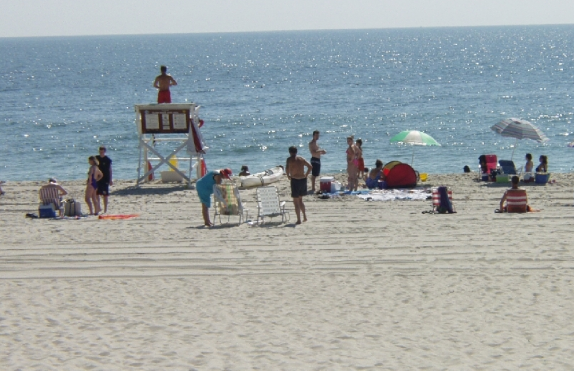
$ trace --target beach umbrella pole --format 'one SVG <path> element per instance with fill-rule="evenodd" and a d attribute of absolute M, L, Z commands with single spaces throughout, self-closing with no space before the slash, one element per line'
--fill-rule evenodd
<path fill-rule="evenodd" d="M 513 159 L 514 152 L 516 148 L 517 142 L 518 139 L 515 140 L 515 145 L 514 145 L 511 157 L 511 162 Z"/>

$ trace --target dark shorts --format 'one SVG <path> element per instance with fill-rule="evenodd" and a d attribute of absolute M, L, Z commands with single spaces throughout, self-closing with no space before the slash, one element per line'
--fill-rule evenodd
<path fill-rule="evenodd" d="M 312 166 L 312 176 L 316 177 L 320 175 L 321 163 L 319 158 L 312 157 L 310 162 Z"/>
<path fill-rule="evenodd" d="M 97 183 L 97 194 L 103 196 L 108 196 L 109 194 L 109 184 L 106 180 L 106 182 L 101 181 Z"/>
<path fill-rule="evenodd" d="M 293 179 L 292 177 L 291 182 L 291 195 L 294 199 L 295 198 L 301 197 L 307 195 L 307 178 L 299 179 Z"/>

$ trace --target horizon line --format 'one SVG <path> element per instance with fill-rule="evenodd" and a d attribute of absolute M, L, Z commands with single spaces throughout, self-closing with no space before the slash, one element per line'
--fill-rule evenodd
<path fill-rule="evenodd" d="M 237 31 L 222 31 L 200 32 L 147 33 L 101 34 L 51 35 L 17 36 L 0 36 L 0 39 L 51 38 L 95 37 L 110 36 L 155 36 L 178 35 L 197 35 L 220 34 L 241 34 L 264 33 L 274 33 L 326 31 L 361 31 L 394 30 L 435 29 L 470 28 L 522 27 L 565 26 L 572 26 L 574 23 L 555 23 L 553 24 L 502 24 L 492 25 L 438 26 L 399 27 L 363 28 L 347 28 L 343 29 L 335 28 L 301 29 L 267 30 Z"/>

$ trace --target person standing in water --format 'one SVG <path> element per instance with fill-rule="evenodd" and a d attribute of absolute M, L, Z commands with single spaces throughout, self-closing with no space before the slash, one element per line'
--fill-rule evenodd
<path fill-rule="evenodd" d="M 301 212 L 303 215 L 303 221 L 307 222 L 305 206 L 303 202 L 303 196 L 307 195 L 307 177 L 312 169 L 312 165 L 302 157 L 297 155 L 297 148 L 294 146 L 290 146 L 289 151 L 290 156 L 286 161 L 285 172 L 291 184 L 291 193 L 297 217 L 297 224 L 301 224 Z M 303 171 L 305 167 L 307 167 L 307 172 Z"/>
<path fill-rule="evenodd" d="M 313 139 L 309 143 L 309 150 L 311 154 L 311 160 L 310 162 L 312 166 L 312 174 L 311 178 L 312 186 L 312 192 L 315 193 L 316 187 L 316 179 L 320 174 L 321 165 L 320 156 L 326 154 L 326 151 L 320 147 L 317 143 L 320 133 L 317 129 L 313 133 Z"/>
<path fill-rule="evenodd" d="M 158 93 L 157 103 L 171 103 L 171 99 L 170 88 L 172 86 L 176 86 L 177 82 L 173 78 L 172 76 L 167 74 L 167 67 L 162 65 L 160 68 L 161 72 L 162 73 L 155 78 L 153 86 L 159 90 Z"/>

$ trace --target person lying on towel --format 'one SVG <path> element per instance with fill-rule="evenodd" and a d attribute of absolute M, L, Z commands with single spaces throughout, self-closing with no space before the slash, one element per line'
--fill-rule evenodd
<path fill-rule="evenodd" d="M 505 192 L 500 201 L 500 212 L 518 213 L 529 212 L 535 212 L 539 211 L 531 208 L 528 204 L 528 200 L 526 190 L 522 189 L 518 187 L 519 179 L 518 175 L 511 177 L 512 187 Z"/>

